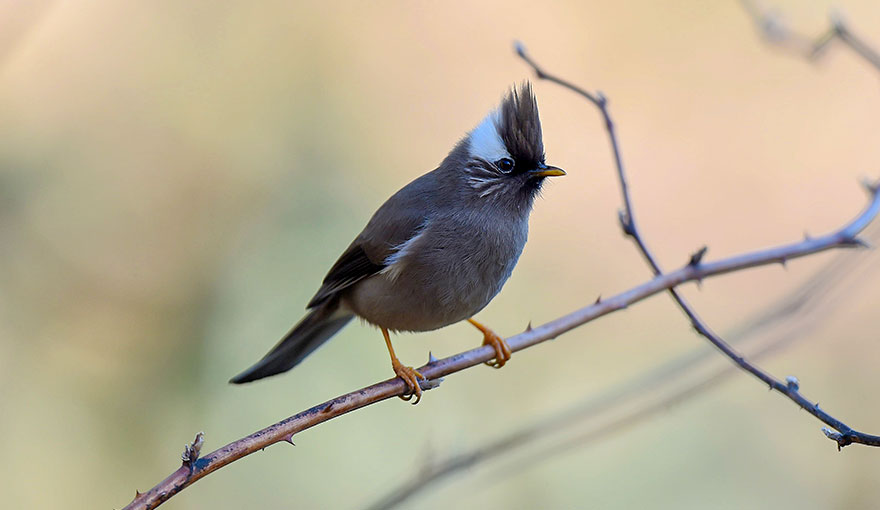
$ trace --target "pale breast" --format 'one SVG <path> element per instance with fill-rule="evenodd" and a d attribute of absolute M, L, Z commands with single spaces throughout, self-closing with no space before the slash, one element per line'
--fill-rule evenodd
<path fill-rule="evenodd" d="M 358 283 L 343 295 L 343 302 L 358 315 L 373 324 L 393 330 L 425 331 L 439 328 L 469 318 L 484 308 L 499 291 L 510 275 L 521 253 L 527 237 L 527 221 L 503 220 L 492 225 L 473 221 L 466 217 L 451 217 L 432 220 L 412 239 L 402 245 L 388 260 L 389 266 L 380 273 Z"/>

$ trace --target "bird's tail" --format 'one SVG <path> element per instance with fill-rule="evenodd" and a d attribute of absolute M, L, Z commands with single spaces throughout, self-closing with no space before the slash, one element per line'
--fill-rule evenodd
<path fill-rule="evenodd" d="M 339 299 L 332 299 L 311 310 L 300 322 L 295 325 L 281 341 L 258 362 L 229 381 L 235 384 L 241 384 L 284 372 L 291 369 L 346 325 L 353 317 L 352 313 L 339 307 Z"/>

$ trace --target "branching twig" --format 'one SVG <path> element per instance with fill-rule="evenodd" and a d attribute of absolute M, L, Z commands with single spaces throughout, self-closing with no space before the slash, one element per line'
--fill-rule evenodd
<path fill-rule="evenodd" d="M 533 445 L 543 438 L 554 437 L 564 433 L 566 429 L 578 429 L 576 433 L 525 456 L 520 456 L 518 462 L 533 466 L 539 461 L 630 429 L 674 405 L 699 395 L 716 386 L 737 372 L 737 366 L 729 364 L 692 382 L 680 386 L 643 406 L 634 408 L 601 425 L 581 430 L 590 420 L 620 408 L 662 385 L 669 386 L 675 377 L 689 373 L 705 362 L 714 351 L 696 349 L 688 353 L 663 364 L 635 379 L 629 380 L 597 396 L 590 397 L 468 450 L 426 465 L 415 476 L 395 487 L 369 506 L 369 510 L 386 510 L 397 507 L 459 471 L 472 469 L 500 457 L 508 457 Z M 745 340 L 770 327 L 784 322 L 793 324 L 792 328 L 771 338 L 751 353 L 754 360 L 776 353 L 807 336 L 807 332 L 815 328 L 819 318 L 828 316 L 836 305 L 845 301 L 834 297 L 834 291 L 839 290 L 847 277 L 864 270 L 864 265 L 875 261 L 865 261 L 862 265 L 846 263 L 841 255 L 817 271 L 809 280 L 769 309 L 757 315 L 728 336 L 732 339 Z M 880 238 L 880 230 L 875 230 L 874 238 Z M 821 305 L 823 314 L 814 313 Z"/>
<path fill-rule="evenodd" d="M 759 1 L 741 0 L 742 5 L 760 31 L 765 40 L 777 46 L 785 48 L 809 59 L 814 59 L 820 55 L 836 40 L 840 41 L 878 70 L 880 70 L 880 55 L 859 36 L 852 31 L 839 13 L 831 13 L 829 28 L 817 37 L 813 38 L 794 32 L 786 25 L 777 12 L 758 5 Z"/>
<path fill-rule="evenodd" d="M 469 469 L 502 456 L 509 457 L 515 452 L 531 446 L 540 439 L 559 435 L 565 429 L 582 428 L 586 420 L 620 407 L 622 401 L 643 395 L 650 389 L 655 389 L 660 382 L 667 383 L 670 375 L 681 374 L 706 359 L 706 351 L 700 350 L 681 357 L 599 396 L 590 398 L 570 407 L 477 446 L 470 450 L 427 465 L 415 476 L 395 487 L 370 506 L 368 510 L 387 510 L 397 507 L 414 496 L 424 492 L 442 480 L 462 470 Z M 524 458 L 528 466 L 534 466 L 538 458 L 545 459 L 559 453 L 569 452 L 574 448 L 599 439 L 606 439 L 612 434 L 623 432 L 678 403 L 698 395 L 718 385 L 736 372 L 736 365 L 728 365 L 689 384 L 679 387 L 644 406 L 631 409 L 614 419 L 599 426 L 582 430 L 551 445 L 542 447 Z M 756 359 L 775 352 L 804 337 L 804 332 L 814 325 L 815 314 L 798 321 L 795 330 L 776 336 L 751 355 Z M 783 302 L 790 302 L 799 298 L 795 296 Z"/>
<path fill-rule="evenodd" d="M 510 338 L 507 341 L 512 351 L 518 351 L 556 337 L 597 318 L 625 308 L 632 304 L 663 291 L 685 283 L 749 268 L 777 263 L 840 247 L 852 246 L 858 240 L 857 235 L 880 213 L 880 194 L 875 186 L 871 186 L 868 204 L 854 219 L 839 229 L 826 235 L 768 249 L 743 254 L 711 262 L 685 265 L 679 269 L 662 275 L 638 286 Z M 273 444 L 283 441 L 289 442 L 295 434 L 346 413 L 405 393 L 407 389 L 402 380 L 396 378 L 387 380 L 341 396 L 290 417 L 234 442 L 198 459 L 190 466 L 183 466 L 147 492 L 138 495 L 125 509 L 150 509 L 156 507 L 196 481 L 228 464 Z M 427 379 L 432 380 L 484 363 L 495 356 L 492 346 L 482 346 L 428 364 L 418 369 Z"/>
<path fill-rule="evenodd" d="M 457 472 L 524 448 L 541 438 L 599 415 L 658 386 L 658 382 L 668 383 L 670 376 L 688 371 L 707 359 L 707 351 L 697 350 L 664 364 L 632 381 L 533 423 L 522 427 L 463 453 L 424 467 L 419 474 L 396 487 L 371 506 L 371 510 L 384 510 L 394 507 Z M 814 325 L 816 315 L 810 311 L 824 301 L 823 315 L 827 315 L 836 300 L 829 297 L 832 290 L 840 284 L 844 275 L 857 270 L 857 266 L 844 265 L 839 257 L 821 269 L 794 293 L 741 327 L 729 337 L 745 338 L 762 329 L 798 314 L 794 330 L 777 337 L 752 355 L 756 359 L 795 341 Z M 537 454 L 544 458 L 633 426 L 669 406 L 701 393 L 733 374 L 736 366 L 732 365 L 669 394 L 647 406 L 635 409 L 597 429 L 592 429 L 560 442 L 554 447 L 544 448 Z M 743 5 L 771 42 L 788 46 L 813 59 L 836 37 L 841 37 L 850 47 L 880 70 L 875 52 L 852 34 L 839 18 L 832 19 L 833 28 L 814 41 L 788 31 L 774 14 L 759 11 L 751 1 L 743 0 Z M 527 55 L 523 46 L 517 42 L 516 51 L 534 70 L 539 78 L 549 80 L 573 90 L 587 99 L 599 109 L 607 128 L 621 186 L 624 209 L 619 216 L 624 233 L 641 242 L 632 214 L 632 207 L 615 132 L 607 108 L 607 100 L 600 94 L 593 94 L 547 74 Z M 656 274 L 658 269 L 649 252 L 639 249 Z M 837 442 L 841 439 L 840 434 L 823 427 L 826 435 Z M 787 384 L 797 384 L 796 378 L 787 378 Z M 529 456 L 529 464 L 533 464 L 536 456 Z"/>
<path fill-rule="evenodd" d="M 854 443 L 880 447 L 880 436 L 868 434 L 854 430 L 850 427 L 821 409 L 818 404 L 813 402 L 801 395 L 798 384 L 788 381 L 784 383 L 758 367 L 742 356 L 718 335 L 714 333 L 676 289 L 672 287 L 667 290 L 690 321 L 695 330 L 707 339 L 725 355 L 746 371 L 765 383 L 772 389 L 786 396 L 802 408 L 835 430 L 823 429 L 826 436 L 836 441 L 838 449 Z M 662 270 L 640 233 L 636 223 L 628 186 L 613 122 L 609 113 L 607 99 L 600 93 L 592 94 L 566 81 L 545 72 L 529 57 L 521 44 L 517 44 L 516 51 L 534 70 L 538 77 L 558 84 L 583 96 L 598 108 L 603 118 L 614 155 L 623 198 L 624 208 L 619 215 L 622 229 L 635 243 L 656 276 L 662 275 Z M 707 248 L 703 248 L 691 258 L 690 264 L 698 268 Z M 873 194 L 877 193 L 877 185 L 866 184 L 866 189 Z M 853 246 L 865 245 L 854 238 L 846 244 Z M 788 259 L 782 258 L 779 262 L 784 263 Z"/>

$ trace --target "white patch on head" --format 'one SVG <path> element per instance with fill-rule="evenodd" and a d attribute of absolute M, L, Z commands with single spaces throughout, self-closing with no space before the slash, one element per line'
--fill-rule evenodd
<path fill-rule="evenodd" d="M 498 127 L 500 112 L 496 110 L 489 113 L 475 129 L 470 134 L 470 140 L 469 153 L 472 158 L 478 157 L 490 162 L 494 162 L 502 158 L 511 157 L 508 152 L 498 131 Z"/>

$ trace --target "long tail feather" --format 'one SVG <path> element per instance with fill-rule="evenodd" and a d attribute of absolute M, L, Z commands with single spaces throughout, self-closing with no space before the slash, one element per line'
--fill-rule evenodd
<path fill-rule="evenodd" d="M 330 300 L 310 311 L 299 323 L 295 325 L 283 339 L 257 363 L 229 381 L 235 384 L 241 384 L 284 372 L 291 369 L 346 325 L 354 317 L 351 313 L 340 308 L 337 300 Z"/>

